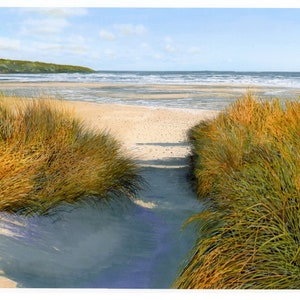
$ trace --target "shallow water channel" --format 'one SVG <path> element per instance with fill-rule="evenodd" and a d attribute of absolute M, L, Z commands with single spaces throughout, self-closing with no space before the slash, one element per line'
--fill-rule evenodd
<path fill-rule="evenodd" d="M 181 226 L 188 217 L 203 208 L 191 190 L 187 177 L 188 173 L 187 160 L 180 158 L 170 160 L 148 161 L 146 166 L 142 160 L 142 175 L 148 183 L 135 203 L 123 205 L 117 202 L 107 206 L 93 206 L 89 204 L 82 204 L 76 207 L 62 207 L 53 214 L 47 216 L 26 218 L 4 214 L 0 214 L 0 270 L 4 271 L 5 276 L 17 282 L 17 286 L 27 288 L 40 287 L 53 288 L 57 287 L 66 288 L 169 288 L 178 274 L 180 265 L 193 245 L 195 238 L 195 233 L 192 226 L 188 226 L 185 230 L 181 231 Z"/>

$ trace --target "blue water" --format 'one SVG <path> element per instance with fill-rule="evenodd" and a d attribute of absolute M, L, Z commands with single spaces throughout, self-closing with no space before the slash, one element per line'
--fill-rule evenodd
<path fill-rule="evenodd" d="M 0 74 L 0 83 L 5 81 L 8 82 L 76 82 L 99 83 L 117 83 L 140 84 L 207 84 L 211 85 L 226 84 L 232 84 L 254 86 L 266 86 L 281 87 L 300 88 L 300 72 L 225 72 L 209 71 L 161 72 L 133 71 L 129 72 L 123 71 L 99 71 L 94 73 L 84 74 L 77 73 L 73 74 Z"/>
<path fill-rule="evenodd" d="M 230 103 L 235 100 L 249 89 L 263 97 L 280 97 L 286 99 L 298 99 L 300 94 L 300 72 L 211 72 L 207 71 L 199 72 L 134 72 L 102 71 L 88 74 L 0 74 L 0 90 L 5 93 L 34 96 L 41 94 L 49 94 L 66 100 L 87 101 L 102 103 L 112 103 L 161 107 L 189 108 L 217 110 L 222 110 Z M 8 87 L 6 83 L 25 83 L 18 87 Z M 38 83 L 52 83 L 52 85 L 42 86 Z M 55 85 L 58 81 L 61 85 Z M 77 86 L 71 83 L 78 83 Z"/>

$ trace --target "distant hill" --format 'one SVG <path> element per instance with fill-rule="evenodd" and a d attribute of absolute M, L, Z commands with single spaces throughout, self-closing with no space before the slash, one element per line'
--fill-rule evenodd
<path fill-rule="evenodd" d="M 0 74 L 15 73 L 78 73 L 76 72 L 85 73 L 90 73 L 95 71 L 89 68 L 85 67 L 68 65 L 64 65 L 48 63 L 40 62 L 26 61 L 18 60 L 0 59 Z"/>

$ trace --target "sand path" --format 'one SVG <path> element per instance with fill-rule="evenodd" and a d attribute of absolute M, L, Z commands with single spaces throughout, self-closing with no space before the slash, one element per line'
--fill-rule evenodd
<path fill-rule="evenodd" d="M 105 129 L 115 136 L 121 142 L 128 153 L 140 160 L 146 161 L 149 160 L 162 160 L 167 158 L 184 157 L 189 153 L 189 146 L 187 143 L 187 131 L 193 126 L 202 120 L 215 116 L 218 113 L 210 110 L 158 108 L 151 108 L 138 106 L 120 105 L 114 104 L 112 105 L 80 102 L 71 102 L 70 104 L 77 115 L 85 120 L 91 127 L 102 130 Z"/>
<path fill-rule="evenodd" d="M 167 205 L 174 207 L 178 206 L 179 212 L 184 203 L 183 199 L 189 199 L 192 207 L 194 200 L 188 186 L 184 186 L 180 185 L 185 178 L 187 161 L 185 158 L 189 152 L 189 146 L 187 142 L 187 130 L 196 124 L 201 120 L 211 118 L 217 114 L 213 111 L 172 109 L 156 108 L 154 109 L 145 107 L 121 105 L 112 105 L 83 102 L 66 102 L 66 105 L 71 107 L 76 115 L 84 120 L 89 126 L 98 130 L 107 130 L 121 142 L 124 149 L 128 154 L 134 157 L 143 168 L 143 174 L 148 182 L 149 188 L 141 195 L 141 199 L 136 200 L 138 205 L 149 208 L 153 208 L 158 203 L 166 206 L 166 211 L 168 210 Z M 166 222 L 168 228 L 180 228 L 181 222 L 187 217 L 183 214 L 175 223 L 172 217 L 169 221 L 165 216 L 162 220 L 158 214 L 158 220 Z M 16 283 L 0 275 L 0 287 L 16 287 Z M 171 235 L 168 243 L 174 243 L 174 239 Z M 170 194 L 173 201 L 169 203 Z M 159 236 L 163 234 L 158 230 Z M 167 237 L 163 236 L 165 243 Z M 158 249 L 162 244 L 158 243 Z M 162 227 L 158 225 L 157 229 Z M 174 236 L 177 235 L 175 231 Z"/>

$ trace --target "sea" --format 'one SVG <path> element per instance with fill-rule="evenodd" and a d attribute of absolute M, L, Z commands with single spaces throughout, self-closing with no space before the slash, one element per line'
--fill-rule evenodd
<path fill-rule="evenodd" d="M 214 71 L 182 72 L 118 71 L 99 71 L 94 73 L 84 74 L 0 74 L 0 91 L 4 93 L 21 95 L 36 96 L 40 94 L 45 94 L 66 100 L 95 102 L 100 103 L 114 103 L 130 105 L 138 105 L 154 107 L 221 110 L 250 90 L 252 92 L 263 98 L 299 99 L 300 91 L 300 72 L 226 72 Z M 10 87 L 10 83 L 24 83 L 23 85 Z"/>
<path fill-rule="evenodd" d="M 188 180 L 189 169 L 187 158 L 174 158 L 142 167 L 141 173 L 147 184 L 139 194 L 137 202 L 130 202 L 120 207 L 120 201 L 113 202 L 109 205 L 96 206 L 86 203 L 76 206 L 62 206 L 48 215 L 27 217 L 0 213 L 0 274 L 16 282 L 18 288 L 48 288 L 169 289 L 179 273 L 198 236 L 193 224 L 182 227 L 188 218 L 204 209 L 204 204 L 197 200 Z M 49 95 L 67 100 L 86 101 L 100 103 L 115 103 L 127 105 L 140 105 L 154 108 L 161 107 L 173 109 L 198 109 L 221 110 L 249 90 L 263 98 L 277 97 L 291 99 L 299 99 L 300 91 L 300 73 L 265 72 L 125 72 L 102 71 L 90 74 L 10 74 L 0 75 L 0 93 L 27 96 Z"/>

